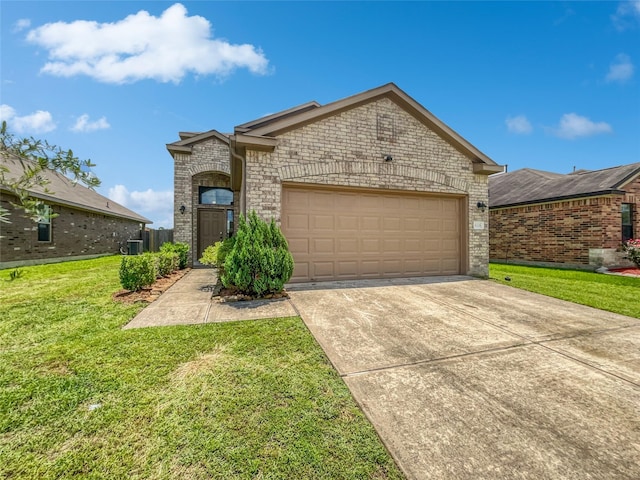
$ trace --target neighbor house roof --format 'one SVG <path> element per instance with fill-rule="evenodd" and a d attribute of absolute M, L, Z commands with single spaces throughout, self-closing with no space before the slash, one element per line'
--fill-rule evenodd
<path fill-rule="evenodd" d="M 249 144 L 252 138 L 271 138 L 286 132 L 371 102 L 383 98 L 387 98 L 391 100 L 446 140 L 455 148 L 472 160 L 474 164 L 474 170 L 478 173 L 494 173 L 502 171 L 502 167 L 476 148 L 394 84 L 390 83 L 384 85 L 338 101 L 327 104 L 322 106 L 316 102 L 312 102 L 238 126 L 235 130 L 236 136 L 242 136 L 242 143 Z"/>
<path fill-rule="evenodd" d="M 73 208 L 136 221 L 140 223 L 151 224 L 152 221 L 101 195 L 95 191 L 74 182 L 63 175 L 52 170 L 44 170 L 40 175 L 49 182 L 45 189 L 39 185 L 29 189 L 30 196 L 55 204 L 62 204 Z M 23 174 L 25 166 L 30 162 L 12 156 L 0 155 L 0 164 L 9 170 L 5 174 L 6 179 L 18 178 Z M 2 190 L 8 190 L 1 185 Z"/>
<path fill-rule="evenodd" d="M 489 206 L 493 208 L 553 201 L 557 200 L 611 194 L 623 194 L 625 185 L 640 176 L 640 162 L 626 165 L 593 171 L 580 170 L 569 174 L 561 174 L 525 168 L 511 172 L 495 175 L 489 177 Z"/>

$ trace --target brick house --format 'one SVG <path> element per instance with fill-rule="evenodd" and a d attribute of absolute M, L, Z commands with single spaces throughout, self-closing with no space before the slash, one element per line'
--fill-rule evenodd
<path fill-rule="evenodd" d="M 640 162 L 628 165 L 594 171 L 579 171 L 569 174 L 560 174 L 530 169 L 524 169 L 493 176 L 489 178 L 490 234 L 490 256 L 492 260 L 520 263 L 558 263 L 576 266 L 606 266 L 611 267 L 626 264 L 620 249 L 623 242 L 640 234 Z"/>
<path fill-rule="evenodd" d="M 26 217 L 24 211 L 13 206 L 17 199 L 14 195 L 0 185 L 0 200 L 2 207 L 9 211 L 9 223 L 0 223 L 0 269 L 18 266 L 89 258 L 118 253 L 120 245 L 125 245 L 128 239 L 139 239 L 145 224 L 152 222 L 90 189 L 74 183 L 62 175 L 52 171 L 45 171 L 41 175 L 50 182 L 47 186 L 48 193 L 42 187 L 35 187 L 29 191 L 30 195 L 43 201 L 47 209 L 57 216 L 48 220 L 44 217 L 38 222 Z M 18 178 L 23 172 L 21 161 L 1 155 L 1 166 L 7 168 L 4 178 Z"/>
<path fill-rule="evenodd" d="M 205 247 L 232 234 L 239 214 L 255 210 L 263 219 L 276 219 L 288 241 L 296 264 L 292 281 L 318 281 L 344 279 L 463 274 L 486 276 L 488 272 L 488 214 L 482 206 L 488 202 L 487 176 L 503 169 L 392 83 L 325 105 L 311 102 L 237 126 L 231 135 L 212 130 L 204 133 L 180 133 L 180 140 L 166 146 L 174 159 L 174 239 L 191 244 L 194 264 Z"/>

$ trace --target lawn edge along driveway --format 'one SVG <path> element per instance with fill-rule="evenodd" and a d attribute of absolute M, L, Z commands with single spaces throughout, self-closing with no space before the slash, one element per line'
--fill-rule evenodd
<path fill-rule="evenodd" d="M 637 407 L 640 403 L 640 367 L 636 353 L 640 347 L 640 320 L 469 277 L 387 280 L 292 286 L 289 290 L 291 300 L 408 478 L 640 478 L 640 420 Z"/>

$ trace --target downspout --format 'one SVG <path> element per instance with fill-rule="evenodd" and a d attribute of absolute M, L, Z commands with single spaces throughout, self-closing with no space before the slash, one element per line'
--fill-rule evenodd
<path fill-rule="evenodd" d="M 235 151 L 236 147 L 235 137 L 234 135 L 232 148 L 230 148 L 230 152 L 233 158 L 240 160 L 242 168 L 242 176 L 240 192 L 240 204 L 239 213 L 246 217 L 246 158 L 240 155 Z"/>

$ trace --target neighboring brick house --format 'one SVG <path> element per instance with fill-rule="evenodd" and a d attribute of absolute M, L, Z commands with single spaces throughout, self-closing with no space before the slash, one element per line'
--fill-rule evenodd
<path fill-rule="evenodd" d="M 174 239 L 192 245 L 194 264 L 206 246 L 231 234 L 240 214 L 255 210 L 263 219 L 276 219 L 288 241 L 296 264 L 292 281 L 321 281 L 325 280 L 459 274 L 488 275 L 488 214 L 482 206 L 488 202 L 487 176 L 502 169 L 395 85 L 389 84 L 324 106 L 312 102 L 235 127 L 233 134 L 226 135 L 213 130 L 203 133 L 179 133 L 182 140 L 166 145 L 175 162 L 175 180 Z"/>
<path fill-rule="evenodd" d="M 539 262 L 561 263 L 570 265 L 613 266 L 625 264 L 620 248 L 623 242 L 640 234 L 640 163 L 593 171 L 579 171 L 566 175 L 530 169 L 524 169 L 489 177 L 490 232 L 490 258 L 495 261 L 509 261 L 518 263 Z"/>
<path fill-rule="evenodd" d="M 90 189 L 74 183 L 59 173 L 48 170 L 41 175 L 50 182 L 47 186 L 48 193 L 41 187 L 35 187 L 29 191 L 31 196 L 42 200 L 48 209 L 57 216 L 49 220 L 43 217 L 40 222 L 27 218 L 24 211 L 13 206 L 17 198 L 0 185 L 0 200 L 2 207 L 9 211 L 8 219 L 10 223 L 0 223 L 0 269 L 18 266 L 80 259 L 118 253 L 121 245 L 127 245 L 128 239 L 139 239 L 145 224 L 152 222 Z M 1 155 L 1 165 L 9 170 L 4 178 L 17 178 L 22 175 L 23 167 L 21 161 Z"/>

